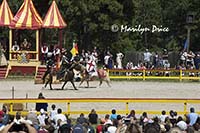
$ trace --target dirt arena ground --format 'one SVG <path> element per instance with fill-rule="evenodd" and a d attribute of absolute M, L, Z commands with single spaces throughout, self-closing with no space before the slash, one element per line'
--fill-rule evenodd
<path fill-rule="evenodd" d="M 67 83 L 65 90 L 59 90 L 63 84 L 53 84 L 53 88 L 56 90 L 49 90 L 49 86 L 44 90 L 42 84 L 34 84 L 33 80 L 22 81 L 2 80 L 0 83 L 0 98 L 12 98 L 12 86 L 15 89 L 14 94 L 14 98 L 25 98 L 27 94 L 29 98 L 37 98 L 38 93 L 42 92 L 46 98 L 199 98 L 200 94 L 200 82 L 186 82 L 188 83 L 180 82 L 164 82 L 142 81 L 112 81 L 112 87 L 108 87 L 105 82 L 101 87 L 97 87 L 99 82 L 95 81 L 90 82 L 90 88 L 85 88 L 86 84 L 85 82 L 82 87 L 77 91 L 73 89 L 71 83 Z M 111 110 L 112 108 L 121 109 L 125 109 L 125 104 L 119 103 L 75 103 L 72 105 L 71 103 L 71 109 L 78 110 L 90 110 L 93 108 L 97 110 Z M 183 105 L 177 104 L 166 104 L 160 103 L 162 104 L 139 103 L 129 104 L 129 109 L 142 110 L 163 110 L 161 109 L 170 110 L 170 109 L 177 110 L 183 110 Z M 56 106 L 66 109 L 66 104 L 62 103 Z M 199 111 L 200 109 L 199 105 L 193 105 L 188 105 L 188 107 L 193 106 Z M 27 108 L 31 108 L 35 105 L 28 104 Z M 76 86 L 78 86 L 79 82 L 76 82 Z M 49 103 L 49 107 L 54 103 Z"/>

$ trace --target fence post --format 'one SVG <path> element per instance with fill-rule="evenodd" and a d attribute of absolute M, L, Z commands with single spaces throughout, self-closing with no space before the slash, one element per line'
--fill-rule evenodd
<path fill-rule="evenodd" d="M 13 113 L 13 103 L 10 103 L 10 108 L 9 106 L 11 114 Z"/>
<path fill-rule="evenodd" d="M 126 102 L 126 115 L 128 115 L 129 111 L 129 102 Z"/>
<path fill-rule="evenodd" d="M 179 81 L 182 81 L 182 69 L 180 69 Z"/>
<path fill-rule="evenodd" d="M 70 102 L 68 102 L 67 105 L 67 115 L 70 115 Z"/>
<path fill-rule="evenodd" d="M 185 101 L 184 104 L 184 112 L 186 115 L 187 111 L 187 101 Z"/>
<path fill-rule="evenodd" d="M 145 80 L 145 76 L 146 72 L 145 74 L 145 69 L 143 69 L 143 80 Z"/>

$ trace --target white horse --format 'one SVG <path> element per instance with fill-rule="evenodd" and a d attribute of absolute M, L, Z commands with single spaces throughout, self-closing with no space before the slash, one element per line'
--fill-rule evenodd
<path fill-rule="evenodd" d="M 124 56 L 120 51 L 119 53 L 115 54 L 117 55 L 116 60 L 118 70 L 119 69 L 123 69 L 122 62 L 122 60 Z"/>

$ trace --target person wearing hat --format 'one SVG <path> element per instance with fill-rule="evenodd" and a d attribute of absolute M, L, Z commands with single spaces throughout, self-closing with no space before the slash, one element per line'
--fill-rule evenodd
<path fill-rule="evenodd" d="M 42 109 L 40 109 L 40 113 L 37 118 L 39 122 L 40 127 L 44 127 L 46 125 L 45 122 L 46 116 L 45 111 L 42 107 Z"/>

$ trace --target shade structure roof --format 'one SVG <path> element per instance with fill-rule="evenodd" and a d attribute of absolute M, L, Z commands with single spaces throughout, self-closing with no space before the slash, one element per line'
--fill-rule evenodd
<path fill-rule="evenodd" d="M 3 0 L 3 1 L 0 7 L 0 26 L 9 26 L 10 25 L 13 18 L 13 15 L 6 0 Z"/>
<path fill-rule="evenodd" d="M 53 1 L 43 21 L 43 25 L 41 25 L 45 28 L 61 28 L 59 29 L 66 27 L 66 24 L 59 11 L 57 5 L 55 1 Z"/>
<path fill-rule="evenodd" d="M 42 20 L 40 16 L 37 12 L 33 4 L 32 0 L 24 0 L 24 1 L 20 8 L 13 19 L 11 23 L 10 28 L 17 29 L 29 29 L 33 30 L 36 29 L 40 29 L 42 26 Z"/>

